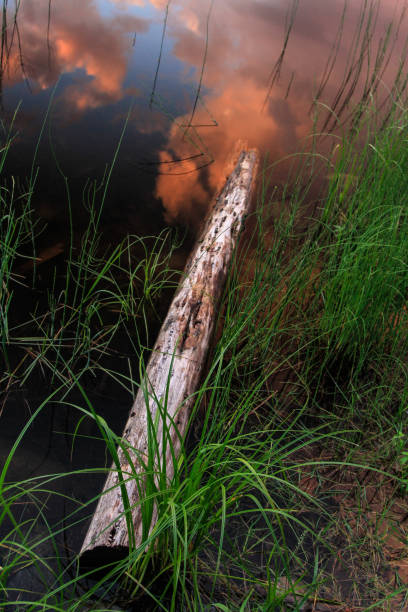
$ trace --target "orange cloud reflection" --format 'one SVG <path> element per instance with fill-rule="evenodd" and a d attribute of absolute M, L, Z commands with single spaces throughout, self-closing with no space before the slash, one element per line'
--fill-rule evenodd
<path fill-rule="evenodd" d="M 309 0 L 299 3 L 278 79 L 270 89 L 271 72 L 281 52 L 285 34 L 285 22 L 290 15 L 291 5 L 285 0 L 227 0 L 214 4 L 209 24 L 208 49 L 206 59 L 201 97 L 212 116 L 218 123 L 217 127 L 196 127 L 197 135 L 192 128 L 188 132 L 191 138 L 189 149 L 184 127 L 190 119 L 189 115 L 177 118 L 172 129 L 166 150 L 160 155 L 163 162 L 188 157 L 207 147 L 217 162 L 207 166 L 201 178 L 193 170 L 201 165 L 202 159 L 164 166 L 156 184 L 156 195 L 161 198 L 166 209 L 168 221 L 182 220 L 194 223 L 224 180 L 224 162 L 238 139 L 246 140 L 249 145 L 269 153 L 273 161 L 298 149 L 300 140 L 306 137 L 312 128 L 311 103 L 319 85 L 324 77 L 328 58 L 340 27 L 345 0 L 333 0 L 329 3 L 318 0 Z M 200 74 L 206 46 L 206 27 L 211 1 L 174 0 L 171 5 L 173 13 L 168 33 L 175 41 L 174 52 L 179 59 L 195 68 L 196 79 Z M 352 40 L 364 2 L 360 0 L 347 9 L 333 69 L 325 85 L 323 99 L 330 104 L 346 68 Z M 377 29 L 372 41 L 374 50 L 385 30 L 389 21 L 403 10 L 403 0 L 386 0 L 380 4 L 373 2 L 373 11 L 378 10 Z M 209 114 L 200 104 L 193 118 L 193 124 L 197 126 L 209 124 Z M 399 63 L 398 44 L 395 50 L 394 70 Z M 357 87 L 355 97 L 362 90 Z"/>
<path fill-rule="evenodd" d="M 163 200 L 168 221 L 179 219 L 197 222 L 224 179 L 224 163 L 238 139 L 243 139 L 275 160 L 298 149 L 299 143 L 312 129 L 311 103 L 317 92 L 327 105 L 333 104 L 338 86 L 347 71 L 348 58 L 359 20 L 365 9 L 364 23 L 376 23 L 376 35 L 360 38 L 371 42 L 370 54 L 365 49 L 360 84 L 353 93 L 354 98 L 361 94 L 369 63 L 372 69 L 379 43 L 392 19 L 397 23 L 406 0 L 357 0 L 348 3 L 344 15 L 345 0 L 299 0 L 297 11 L 292 11 L 293 4 L 286 0 L 182 0 L 150 0 L 150 4 L 162 12 L 158 14 L 159 22 L 168 6 L 167 32 L 161 68 L 158 74 L 156 93 L 161 95 L 161 84 L 169 50 L 185 65 L 185 78 L 191 85 L 190 113 L 174 120 L 166 145 L 160 153 L 160 173 L 156 183 L 156 195 Z M 19 36 L 11 33 L 13 19 L 9 17 L 10 39 L 14 40 L 5 74 L 5 84 L 13 84 L 27 77 L 34 88 L 44 89 L 53 85 L 63 73 L 71 73 L 71 82 L 60 95 L 72 114 L 119 101 L 125 93 L 124 86 L 135 33 L 147 31 L 150 24 L 145 19 L 135 17 L 131 7 L 146 7 L 149 0 L 110 0 L 113 12 L 101 13 L 97 0 L 66 0 L 49 4 L 49 0 L 25 0 L 19 4 Z M 156 110 L 146 120 L 142 117 L 140 132 L 168 131 L 156 116 L 167 117 L 164 95 Z M 407 25 L 402 21 L 400 36 L 386 71 L 378 75 L 378 80 L 387 81 L 387 76 L 397 70 Z M 293 19 L 278 77 L 271 88 L 271 77 L 285 40 L 285 25 L 291 23 Z M 203 77 L 201 92 L 195 109 L 197 85 L 202 73 Z M 156 58 L 160 48 L 160 27 L 153 51 Z M 173 83 L 167 89 L 176 97 L 180 94 Z M 331 64 L 331 53 L 335 47 L 337 55 Z M 51 9 L 50 28 L 47 24 L 49 5 Z M 324 92 L 318 89 L 324 81 Z M 183 83 L 181 95 L 187 90 Z"/>

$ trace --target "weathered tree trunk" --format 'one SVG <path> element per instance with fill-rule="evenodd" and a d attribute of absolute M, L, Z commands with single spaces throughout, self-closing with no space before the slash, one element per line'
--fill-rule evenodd
<path fill-rule="evenodd" d="M 195 401 L 194 394 L 199 384 L 213 329 L 216 309 L 225 283 L 228 267 L 245 215 L 248 210 L 257 167 L 257 152 L 253 151 L 242 151 L 235 168 L 219 196 L 187 263 L 181 282 L 173 300 L 154 347 L 123 434 L 121 446 L 118 450 L 121 474 L 114 464 L 108 476 L 81 550 L 82 560 L 92 564 L 127 552 L 129 544 L 127 523 L 124 508 L 131 507 L 132 540 L 133 545 L 138 546 L 142 540 L 142 515 L 140 505 L 145 483 L 149 449 L 155 456 L 155 466 L 166 464 L 166 478 L 169 483 L 174 473 L 173 461 L 177 461 L 189 418 L 189 410 Z M 127 494 L 129 506 L 123 504 L 123 493 Z M 149 530 L 154 525 L 155 515 L 154 511 Z M 154 431 L 157 444 L 152 442 L 152 431 Z M 150 462 L 150 470 L 155 469 Z"/>

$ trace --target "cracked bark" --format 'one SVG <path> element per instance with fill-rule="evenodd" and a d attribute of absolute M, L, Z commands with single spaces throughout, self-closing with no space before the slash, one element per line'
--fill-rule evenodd
<path fill-rule="evenodd" d="M 114 464 L 108 475 L 81 549 L 82 562 L 93 565 L 128 553 L 129 545 L 128 531 L 124 511 L 122 492 L 124 486 L 133 512 L 131 517 L 134 539 L 132 547 L 141 545 L 143 528 L 140 508 L 145 480 L 143 463 L 147 461 L 149 412 L 153 423 L 157 418 L 156 429 L 157 436 L 156 465 L 163 463 L 165 453 L 167 482 L 170 483 L 174 473 L 173 458 L 177 459 L 186 432 L 190 409 L 194 401 L 194 394 L 199 383 L 213 330 L 216 309 L 225 283 L 228 268 L 245 216 L 248 212 L 259 158 L 255 150 L 242 151 L 234 170 L 220 193 L 188 260 L 182 278 L 154 347 L 146 369 L 146 373 L 127 421 L 118 453 L 123 481 L 120 485 L 118 470 Z M 170 429 L 167 447 L 163 448 L 163 420 L 157 403 L 166 404 L 166 426 Z M 151 531 L 156 518 L 155 511 L 147 529 Z"/>

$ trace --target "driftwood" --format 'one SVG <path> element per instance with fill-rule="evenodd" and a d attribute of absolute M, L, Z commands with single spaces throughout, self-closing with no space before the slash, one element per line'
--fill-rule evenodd
<path fill-rule="evenodd" d="M 182 439 L 186 432 L 190 409 L 195 400 L 194 395 L 200 380 L 214 325 L 215 311 L 225 283 L 229 263 L 245 216 L 248 211 L 257 167 L 257 152 L 253 150 L 242 152 L 234 170 L 220 194 L 187 263 L 181 282 L 173 300 L 154 347 L 123 434 L 118 454 L 121 470 L 121 479 L 116 465 L 110 471 L 81 549 L 82 562 L 94 564 L 127 553 L 129 545 L 127 524 L 124 512 L 123 495 L 125 485 L 129 504 L 132 509 L 133 545 L 138 547 L 142 540 L 142 521 L 140 501 L 149 443 L 149 430 L 155 422 L 157 445 L 154 452 L 163 466 L 163 451 L 166 455 L 166 478 L 169 483 L 174 473 L 173 462 L 179 456 Z M 164 421 L 167 428 L 168 442 L 163 450 L 163 431 Z M 163 422 L 163 405 L 167 416 Z M 150 529 L 154 526 L 154 512 Z"/>

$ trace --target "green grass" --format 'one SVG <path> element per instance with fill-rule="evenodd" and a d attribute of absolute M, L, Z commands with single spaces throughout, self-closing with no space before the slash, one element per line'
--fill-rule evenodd
<path fill-rule="evenodd" d="M 124 130 L 104 179 L 86 184 L 84 195 L 90 222 L 81 237 L 76 234 L 68 177 L 60 170 L 66 189 L 71 231 L 69 247 L 62 260 L 46 265 L 36 261 L 39 226 L 32 203 L 38 171 L 35 162 L 26 188 L 7 178 L 1 185 L 0 331 L 3 357 L 2 411 L 16 398 L 21 402 L 41 385 L 43 392 L 12 443 L 0 475 L 0 599 L 5 610 L 155 609 L 160 610 L 301 610 L 304 604 L 325 603 L 339 609 L 347 605 L 362 609 L 405 609 L 407 590 L 398 572 L 386 575 L 397 555 L 384 534 L 388 530 L 406 540 L 403 511 L 408 484 L 407 417 L 408 380 L 407 339 L 408 236 L 406 111 L 402 63 L 388 108 L 377 109 L 373 99 L 390 56 L 379 46 L 371 78 L 367 78 L 357 105 L 350 110 L 357 72 L 370 60 L 367 50 L 376 18 L 371 5 L 364 5 L 345 71 L 345 77 L 329 115 L 336 135 L 315 135 L 307 152 L 292 157 L 286 184 L 274 184 L 278 162 L 265 162 L 259 181 L 258 203 L 231 264 L 207 367 L 192 410 L 188 435 L 174 464 L 174 475 L 168 483 L 165 466 L 157 455 L 159 423 L 150 420 L 148 457 L 140 484 L 144 534 L 141 545 L 132 544 L 127 558 L 107 564 L 103 571 L 84 570 L 78 562 L 78 549 L 68 549 L 65 535 L 83 532 L 99 494 L 77 494 L 74 484 L 106 474 L 122 442 L 113 429 L 110 412 L 97 403 L 108 396 L 114 412 L 119 402 L 130 405 L 142 378 L 155 332 L 180 275 L 173 261 L 180 245 L 171 230 L 154 237 L 128 236 L 118 244 L 109 245 L 100 231 L 100 220 Z M 14 478 L 12 468 L 50 412 L 53 435 L 66 436 L 72 462 L 85 446 L 100 448 L 99 467 L 83 466 Z M 165 402 L 159 406 L 165 445 L 170 444 L 170 427 Z M 316 99 L 322 97 L 339 43 L 337 39 Z M 0 162 L 2 171 L 13 135 L 10 129 Z M 63 517 L 50 517 L 52 503 L 63 507 Z M 296 3 L 289 15 L 286 47 L 295 16 Z M 278 77 L 285 50 L 271 76 L 272 85 Z M 23 569 L 31 578 L 21 586 L 16 578 Z M 47 278 L 47 291 L 41 284 L 39 272 Z M 24 310 L 26 296 L 34 295 Z"/>
<path fill-rule="evenodd" d="M 64 492 L 64 480 L 85 472 L 38 476 L 15 483 L 7 481 L 7 469 L 13 462 L 13 455 L 29 435 L 29 421 L 22 430 L 4 467 L 1 482 L 3 536 L 2 543 L 2 583 L 5 609 L 109 609 L 115 601 L 124 609 L 131 604 L 164 610 L 201 609 L 211 605 L 220 610 L 270 610 L 289 606 L 300 610 L 303 601 L 321 600 L 340 603 L 354 597 L 367 606 L 393 597 L 392 590 L 358 584 L 355 595 L 329 589 L 330 561 L 336 553 L 334 535 L 358 528 L 337 523 L 333 517 L 333 497 L 337 485 L 327 481 L 327 471 L 367 470 L 395 481 L 397 492 L 405 487 L 406 388 L 406 324 L 404 302 L 407 260 L 404 164 L 406 160 L 403 110 L 399 109 L 382 132 L 362 123 L 363 146 L 345 138 L 328 163 L 326 193 L 305 229 L 300 222 L 305 214 L 311 167 L 305 164 L 296 184 L 284 188 L 285 210 L 270 226 L 276 196 L 271 171 L 265 168 L 258 207 L 231 267 L 207 373 L 196 396 L 189 436 L 182 447 L 171 484 L 166 481 L 163 465 L 157 474 L 157 424 L 151 423 L 150 452 L 141 504 L 145 522 L 144 543 L 132 548 L 128 558 L 106 568 L 106 577 L 86 578 L 76 564 L 75 554 L 67 558 L 61 547 L 61 534 L 84 520 L 84 504 Z M 169 268 L 172 254 L 167 235 L 144 240 L 132 236 L 101 257 L 91 214 L 89 236 L 74 259 L 73 254 L 66 263 L 78 279 L 71 285 L 64 279 L 58 301 L 51 290 L 44 311 L 38 310 L 26 324 L 10 325 L 4 315 L 3 335 L 10 367 L 3 381 L 7 390 L 28 385 L 31 376 L 42 376 L 52 390 L 30 419 L 34 422 L 49 405 L 68 406 L 78 414 L 71 444 L 73 453 L 85 422 L 95 421 L 96 437 L 106 441 L 108 466 L 120 441 L 88 395 L 89 377 L 108 376 L 131 397 L 139 383 L 135 368 L 112 366 L 116 335 L 123 332 L 143 369 L 145 353 L 152 341 L 144 331 L 163 291 L 177 280 Z M 4 215 L 4 236 L 14 242 L 9 251 L 15 258 L 32 233 L 31 211 L 23 208 L 22 214 Z M 13 573 L 29 566 L 43 592 L 25 594 L 9 586 Z M 51 525 L 47 518 L 47 498 L 58 494 L 72 505 L 64 520 Z M 302 485 L 305 474 L 317 480 L 312 494 Z M 19 508 L 26 499 L 35 510 L 25 519 Z M 8 265 L 7 288 L 15 282 L 13 260 Z M 150 530 L 153 507 L 157 507 L 157 522 Z M 11 209 L 15 199 L 9 190 L 5 192 Z M 382 438 L 376 454 L 372 452 L 373 441 Z M 357 557 L 364 544 L 353 543 Z M 164 404 L 161 416 L 168 431 Z M 29 345 L 29 358 L 21 357 Z"/>

